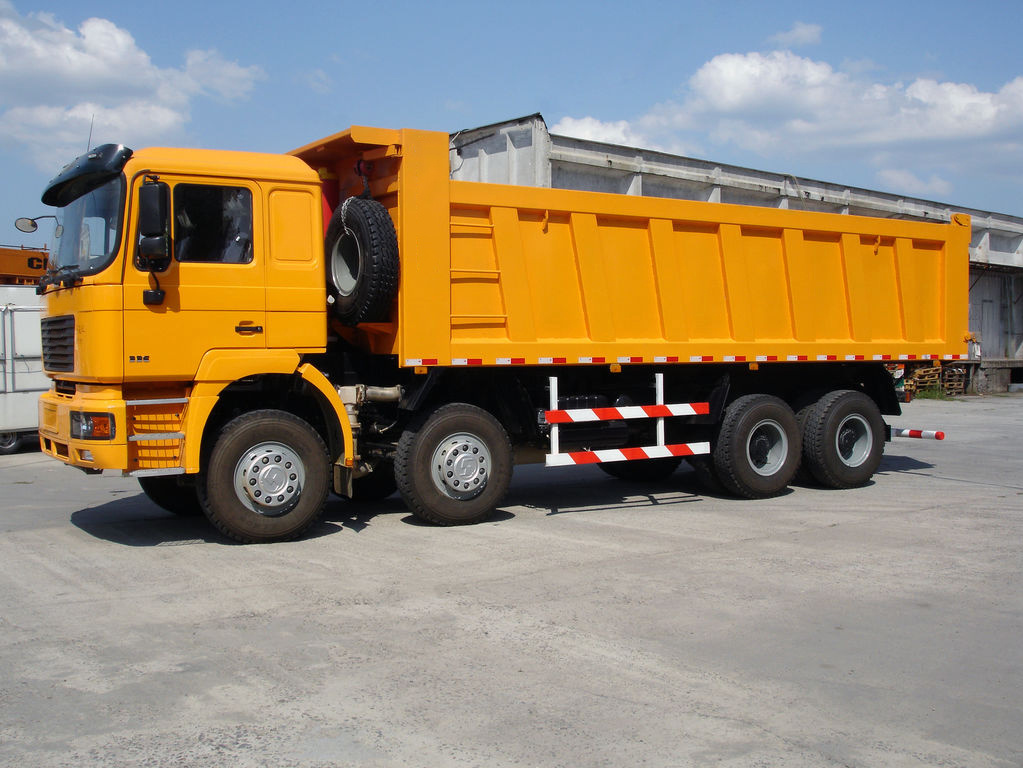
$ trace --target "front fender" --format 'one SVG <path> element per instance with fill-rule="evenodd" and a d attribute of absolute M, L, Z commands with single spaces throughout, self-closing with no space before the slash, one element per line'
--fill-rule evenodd
<path fill-rule="evenodd" d="M 337 461 L 347 467 L 352 467 L 355 450 L 352 428 L 344 405 L 335 389 L 321 372 L 310 364 L 300 364 L 300 356 L 293 350 L 214 350 L 205 355 L 199 369 L 189 400 L 184 426 L 186 436 L 185 455 L 186 473 L 200 472 L 202 437 L 206 424 L 224 389 L 239 380 L 249 377 L 277 374 L 288 376 L 298 375 L 313 388 L 326 406 L 326 418 L 332 414 L 342 441 L 342 455 Z"/>

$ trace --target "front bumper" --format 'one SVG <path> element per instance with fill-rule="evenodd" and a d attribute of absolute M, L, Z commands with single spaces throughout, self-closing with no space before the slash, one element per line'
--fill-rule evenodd
<path fill-rule="evenodd" d="M 112 470 L 134 475 L 179 473 L 183 471 L 184 441 L 183 425 L 188 399 L 183 396 L 125 400 L 119 388 L 79 386 L 74 395 L 63 395 L 52 390 L 43 394 L 39 401 L 39 432 L 42 451 L 51 457 L 89 472 Z M 96 414 L 111 414 L 114 424 L 114 436 L 109 439 L 85 439 L 72 436 L 72 412 Z"/>
<path fill-rule="evenodd" d="M 87 471 L 101 471 L 105 469 L 129 470 L 127 436 L 124 399 L 110 397 L 108 392 L 80 392 L 72 396 L 60 395 L 51 390 L 42 394 L 39 400 L 39 432 L 42 451 L 53 458 Z M 71 434 L 71 412 L 106 413 L 112 414 L 115 426 L 113 438 L 100 440 L 73 438 Z"/>

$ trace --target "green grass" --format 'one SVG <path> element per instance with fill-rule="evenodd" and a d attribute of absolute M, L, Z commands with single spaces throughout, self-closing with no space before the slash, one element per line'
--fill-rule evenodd
<path fill-rule="evenodd" d="M 941 385 L 935 386 L 917 390 L 914 397 L 918 399 L 939 400 L 951 400 L 953 398 L 946 394 L 944 389 Z"/>

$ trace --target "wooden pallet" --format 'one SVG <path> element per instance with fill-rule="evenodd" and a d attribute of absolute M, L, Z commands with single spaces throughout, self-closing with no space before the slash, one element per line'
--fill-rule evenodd
<path fill-rule="evenodd" d="M 941 378 L 941 369 L 936 367 L 929 367 L 927 368 L 918 368 L 912 375 L 912 379 L 915 384 L 917 389 L 924 389 L 938 386 Z"/>
<path fill-rule="evenodd" d="M 942 384 L 946 395 L 951 396 L 960 395 L 964 394 L 966 381 L 966 369 L 959 367 L 947 367 L 942 369 Z"/>

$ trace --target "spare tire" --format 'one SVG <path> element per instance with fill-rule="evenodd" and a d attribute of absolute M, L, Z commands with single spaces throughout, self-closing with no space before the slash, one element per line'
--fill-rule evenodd
<path fill-rule="evenodd" d="M 335 210 L 330 220 L 325 238 L 325 249 L 328 291 L 333 298 L 334 311 L 339 320 L 349 326 L 363 322 L 384 322 L 389 319 L 390 309 L 397 292 L 399 273 L 399 255 L 394 225 L 386 208 L 375 200 L 350 196 Z"/>

